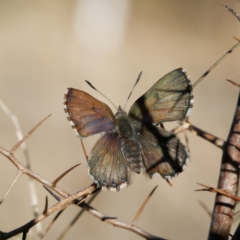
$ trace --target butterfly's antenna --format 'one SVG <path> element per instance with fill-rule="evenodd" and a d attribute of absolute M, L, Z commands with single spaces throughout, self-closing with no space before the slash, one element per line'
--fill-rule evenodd
<path fill-rule="evenodd" d="M 117 109 L 116 105 L 108 98 L 98 90 L 87 80 L 85 80 L 89 86 L 99 93 L 100 94 L 105 98 Z"/>
<path fill-rule="evenodd" d="M 198 79 L 193 85 L 193 88 L 197 86 L 197 84 L 199 84 L 201 80 L 203 80 L 217 65 L 228 55 L 233 52 L 233 50 L 239 46 L 240 45 L 240 41 L 236 44 L 228 51 L 216 62 Z"/>
<path fill-rule="evenodd" d="M 130 98 L 133 91 L 135 87 L 139 81 L 141 77 L 142 73 L 142 70 L 139 74 L 137 79 L 128 97 L 123 109 L 124 110 L 126 106 L 128 101 Z"/>

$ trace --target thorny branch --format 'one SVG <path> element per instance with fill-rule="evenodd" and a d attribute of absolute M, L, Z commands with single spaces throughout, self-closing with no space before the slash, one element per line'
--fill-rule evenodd
<path fill-rule="evenodd" d="M 38 216 L 34 219 L 30 221 L 26 224 L 10 232 L 6 233 L 1 232 L 0 235 L 0 240 L 3 240 L 8 239 L 20 233 L 27 233 L 29 229 L 38 223 L 43 220 L 50 215 L 60 209 L 65 207 L 72 203 L 75 199 L 83 197 L 81 198 L 84 198 L 80 201 L 84 201 L 86 196 L 87 197 L 90 196 L 96 187 L 95 183 L 94 185 L 93 183 L 92 185 L 76 193 L 62 199 L 51 207 L 49 209 L 47 206 L 47 202 L 46 200 L 46 205 L 44 210 L 43 213 Z"/>
<path fill-rule="evenodd" d="M 239 183 L 239 175 L 240 153 L 240 95 L 240 91 L 234 117 L 229 135 L 224 147 L 220 172 L 218 183 L 218 189 L 223 189 L 229 193 L 227 194 L 237 196 Z M 209 240 L 227 240 L 230 230 L 232 223 L 236 202 L 237 201 L 233 199 L 225 196 L 219 193 L 217 193 L 215 200 L 214 210 L 213 211 L 210 229 L 209 234 Z M 239 15 L 232 9 L 225 5 L 224 6 L 240 21 Z"/>
<path fill-rule="evenodd" d="M 19 121 L 16 115 L 14 115 L 6 105 L 0 99 L 0 106 L 3 111 L 10 119 L 12 121 L 15 128 L 18 141 L 22 140 L 23 139 L 23 135 Z M 36 190 L 36 187 L 32 178 L 30 176 L 28 179 L 29 190 L 32 210 L 35 217 L 39 214 L 38 201 Z M 21 144 L 21 148 L 23 152 L 27 168 L 31 170 L 31 163 L 26 143 L 25 141 Z M 1 205 L 5 199 L 17 181 L 17 180 L 21 175 L 21 171 L 19 171 L 16 177 L 9 188 L 6 193 L 0 201 Z M 42 233 L 42 227 L 41 223 L 36 226 L 37 234 L 39 237 Z M 31 231 L 30 233 L 29 231 L 29 235 L 32 235 Z"/>
<path fill-rule="evenodd" d="M 81 197 L 83 199 L 77 204 L 79 204 L 92 194 L 97 188 L 97 184 L 93 184 L 86 188 L 72 195 L 69 194 L 63 190 L 56 186 L 56 182 L 60 179 L 59 177 L 53 182 L 47 180 L 38 174 L 29 169 L 19 162 L 13 153 L 32 133 L 43 121 L 41 121 L 38 125 L 31 130 L 22 140 L 13 147 L 14 151 L 10 151 L 3 149 L 5 148 L 0 147 L 0 153 L 10 160 L 12 164 L 16 166 L 19 171 L 19 173 L 14 181 L 19 178 L 20 175 L 25 174 L 36 180 L 51 189 L 62 197 L 58 203 L 47 209 L 47 203 L 44 212 L 26 224 L 12 231 L 5 233 L 0 230 L 0 240 L 4 240 L 23 232 L 23 239 L 25 239 L 28 231 L 32 227 L 50 215 L 58 210 L 63 208 L 70 204 L 76 199 Z M 82 204 L 83 209 L 87 211 L 96 217 L 108 223 L 121 228 L 127 229 L 134 232 L 139 235 L 148 239 L 156 239 L 163 240 L 163 238 L 158 237 L 151 234 L 137 227 L 120 221 L 114 218 L 110 217 L 106 217 L 106 216 L 90 206 L 86 204 Z M 69 170 L 66 171 L 68 174 Z M 65 173 L 61 175 L 62 177 Z"/>
<path fill-rule="evenodd" d="M 218 184 L 218 189 L 222 189 L 227 190 L 230 195 L 236 196 L 238 192 L 239 176 L 240 152 L 240 118 L 240 93 L 239 96 L 235 113 L 228 139 L 223 153 L 221 167 Z M 218 193 L 216 196 L 210 231 L 209 235 L 209 239 L 211 240 L 215 239 L 226 240 L 228 239 L 228 235 L 231 227 L 236 201 L 230 198 Z"/>

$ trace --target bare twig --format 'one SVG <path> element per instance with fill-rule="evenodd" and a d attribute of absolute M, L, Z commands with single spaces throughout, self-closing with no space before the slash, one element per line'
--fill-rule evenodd
<path fill-rule="evenodd" d="M 52 182 L 49 181 L 45 179 L 41 176 L 33 171 L 30 170 L 21 164 L 15 157 L 11 152 L 6 150 L 1 147 L 0 148 L 0 153 L 9 159 L 12 164 L 16 166 L 22 173 L 27 175 L 41 183 L 51 188 L 60 195 L 65 197 L 69 195 L 64 191 L 58 187 L 56 187 L 52 186 Z"/>
<path fill-rule="evenodd" d="M 216 146 L 223 149 L 225 142 L 224 140 L 217 137 L 205 131 L 200 129 L 193 125 L 189 122 L 185 122 L 181 125 L 180 125 L 172 130 L 171 132 L 174 134 L 178 134 L 186 130 L 188 130 L 195 135 L 196 135 L 203 138 L 204 139 L 212 143 Z"/>
<path fill-rule="evenodd" d="M 240 15 L 238 14 L 231 8 L 226 5 L 222 5 L 229 10 L 238 20 L 239 22 L 240 20 Z"/>
<path fill-rule="evenodd" d="M 164 240 L 164 239 L 153 235 L 137 227 L 120 221 L 115 218 L 117 217 L 113 217 L 107 216 L 101 213 L 95 209 L 84 202 L 80 202 L 80 203 L 75 201 L 75 204 L 81 207 L 86 211 L 87 211 L 102 221 L 106 222 L 116 227 L 123 228 L 131 231 L 134 232 L 139 235 L 146 238 L 147 239 L 153 239 Z M 57 199 L 57 200 L 60 198 L 53 194 L 51 195 Z M 96 189 L 93 191 L 97 191 L 97 189 Z M 49 192 L 51 191 L 49 190 L 48 190 Z"/>
<path fill-rule="evenodd" d="M 206 188 L 202 189 L 194 190 L 196 191 L 206 191 L 218 193 L 222 195 L 232 199 L 240 202 L 240 197 L 238 197 L 234 195 L 229 194 L 229 190 L 227 189 L 218 189 L 204 184 L 198 183 L 200 185 Z"/>
<path fill-rule="evenodd" d="M 69 225 L 65 228 L 57 239 L 58 240 L 62 240 L 64 237 L 68 232 L 71 228 L 77 221 L 83 213 L 86 210 L 82 209 L 79 212 L 74 218 Z M 100 192 L 101 191 L 97 191 L 87 203 L 88 205 L 97 197 Z M 83 205 L 85 203 L 84 201 Z"/>
<path fill-rule="evenodd" d="M 25 157 L 26 164 L 28 169 L 31 169 L 31 164 L 30 160 L 26 143 L 23 139 L 23 135 L 19 121 L 16 115 L 12 114 L 12 113 L 8 107 L 0 100 L 0 106 L 1 108 L 5 113 L 12 121 L 16 131 L 17 138 L 19 141 L 19 143 L 21 143 L 21 139 L 23 140 L 21 146 L 21 148 Z M 31 203 L 33 214 L 36 217 L 39 213 L 38 202 L 36 190 L 36 187 L 32 179 L 32 178 L 29 177 L 28 181 L 29 183 L 29 191 L 30 195 Z M 4 196 L 1 202 L 2 203 L 9 193 L 14 185 L 17 181 L 17 177 L 13 182 L 9 189 Z M 42 233 L 42 227 L 41 223 L 36 226 L 37 233 L 39 237 Z M 19 171 L 19 176 L 21 175 Z"/>
<path fill-rule="evenodd" d="M 240 154 L 239 150 L 240 148 L 240 140 L 239 142 L 240 134 L 240 93 L 239 96 L 235 113 L 230 132 L 223 152 L 221 168 L 219 178 L 218 185 L 217 189 L 227 189 L 229 194 L 236 196 L 238 191 L 239 172 Z M 216 196 L 210 231 L 209 236 L 209 240 L 221 239 L 223 240 L 228 239 L 228 236 L 232 222 L 234 211 L 236 201 L 219 193 Z"/>
<path fill-rule="evenodd" d="M 41 235 L 40 239 L 43 239 L 49 231 L 53 225 L 56 221 L 61 215 L 65 210 L 67 207 L 66 205 L 65 207 L 64 207 L 60 210 L 59 211 L 49 225 L 45 231 L 44 235 L 43 233 L 42 236 Z"/>
<path fill-rule="evenodd" d="M 45 179 L 38 174 L 34 172 L 23 166 L 11 152 L 4 149 L 4 148 L 0 147 L 0 153 L 9 159 L 12 163 L 14 165 L 24 174 L 26 174 L 32 178 L 47 186 L 64 198 L 63 200 L 48 209 L 47 214 L 42 214 L 23 226 L 10 232 L 6 233 L 0 232 L 0 240 L 7 239 L 22 232 L 26 238 L 27 231 L 33 226 L 37 223 L 43 220 L 48 216 L 54 212 L 65 206 L 75 199 L 80 197 L 84 195 L 80 190 L 79 195 L 70 195 L 63 190 L 58 187 L 53 186 L 52 182 Z M 163 238 L 158 237 L 151 234 L 135 226 L 130 225 L 120 221 L 114 218 L 114 219 L 107 217 L 93 208 L 82 202 L 81 206 L 87 211 L 97 218 L 115 226 L 129 230 L 147 239 L 156 239 L 163 240 Z M 89 188 L 87 192 L 88 194 L 92 194 L 97 188 L 96 184 L 92 184 Z M 91 192 L 90 190 L 91 187 Z"/>
<path fill-rule="evenodd" d="M 126 229 L 136 233 L 137 234 L 148 239 L 153 239 L 164 240 L 164 239 L 153 235 L 137 227 L 120 221 L 115 217 L 106 216 L 84 202 L 79 202 L 75 201 L 75 204 L 81 207 L 85 210 L 92 214 L 94 216 L 98 218 L 102 221 L 106 222 L 113 225 L 113 226 Z M 60 198 L 54 194 L 48 189 L 48 190 L 51 194 L 56 200 L 59 200 Z M 99 190 L 97 189 L 93 190 L 95 191 Z"/>
<path fill-rule="evenodd" d="M 96 184 L 95 184 L 90 185 L 90 186 L 67 197 L 62 199 L 51 207 L 49 208 L 48 209 L 46 205 L 42 214 L 37 217 L 21 227 L 7 233 L 1 233 L 0 238 L 0 240 L 3 240 L 8 239 L 20 233 L 27 233 L 29 229 L 46 218 L 47 217 L 58 210 L 72 203 L 75 199 L 83 197 L 84 198 L 80 201 L 84 201 L 86 197 L 90 196 L 96 187 L 97 187 Z M 47 201 L 46 204 L 47 206 Z"/>
<path fill-rule="evenodd" d="M 84 203 L 82 205 L 83 208 L 94 216 L 101 220 L 103 220 L 108 223 L 116 227 L 117 227 L 129 230 L 147 239 L 153 239 L 164 240 L 164 239 L 153 235 L 135 226 L 133 226 L 129 224 L 122 222 L 116 219 L 111 219 L 103 214 L 99 212 L 95 209 Z"/>
<path fill-rule="evenodd" d="M 139 218 L 146 205 L 150 199 L 150 198 L 153 194 L 158 186 L 155 186 L 154 188 L 145 200 L 135 216 L 132 222 L 132 226 L 135 226 L 137 221 Z"/>
<path fill-rule="evenodd" d="M 189 131 L 194 134 L 210 142 L 216 146 L 220 148 L 223 148 L 225 143 L 225 141 L 224 140 L 217 137 L 207 132 L 200 129 L 193 125 L 192 124 L 189 128 Z"/>

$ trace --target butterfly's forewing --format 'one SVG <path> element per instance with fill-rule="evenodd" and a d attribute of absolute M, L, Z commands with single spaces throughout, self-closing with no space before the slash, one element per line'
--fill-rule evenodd
<path fill-rule="evenodd" d="M 90 157 L 88 162 L 89 168 L 89 173 L 97 184 L 101 187 L 110 190 L 114 190 L 118 191 L 123 187 L 129 185 L 130 181 L 130 169 L 126 166 L 126 161 L 123 157 L 122 153 L 120 149 L 120 142 L 118 137 L 115 133 L 111 132 L 103 135 L 97 142 L 90 153 Z"/>
<path fill-rule="evenodd" d="M 134 103 L 130 109 L 129 114 L 132 117 L 146 123 L 157 123 L 161 122 L 181 120 L 185 118 L 189 111 L 192 106 L 193 100 L 192 91 L 192 87 L 188 78 L 185 72 L 181 67 L 167 74 L 159 80 L 143 95 Z"/>
<path fill-rule="evenodd" d="M 158 173 L 164 178 L 172 177 L 183 171 L 185 167 L 189 161 L 189 155 L 186 149 L 182 143 L 175 136 L 163 129 L 155 127 L 154 125 L 144 125 L 141 130 L 137 136 L 138 141 L 140 144 L 142 149 L 144 165 L 147 173 L 151 176 L 156 173 Z"/>
<path fill-rule="evenodd" d="M 111 131 L 114 127 L 114 116 L 110 108 L 104 103 L 96 99 L 90 95 L 85 92 L 72 88 L 68 88 L 66 95 L 65 93 L 65 98 L 64 109 L 68 116 L 69 121 L 71 122 L 72 126 L 77 132 L 80 137 L 85 137 L 102 132 L 106 132 Z"/>

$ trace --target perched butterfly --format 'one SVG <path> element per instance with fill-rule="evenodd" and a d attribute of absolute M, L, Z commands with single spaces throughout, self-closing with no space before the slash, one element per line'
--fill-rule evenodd
<path fill-rule="evenodd" d="M 72 126 L 81 138 L 87 137 L 99 133 L 104 133 L 99 139 L 91 151 L 88 161 L 90 175 L 98 185 L 104 189 L 118 191 L 123 187 L 130 184 L 131 172 L 140 173 L 141 169 L 145 170 L 147 174 L 151 176 L 158 172 L 165 179 L 171 178 L 182 172 L 189 161 L 189 154 L 185 147 L 176 136 L 162 128 L 156 126 L 156 124 L 170 121 L 183 120 L 189 113 L 193 103 L 192 86 L 184 70 L 180 68 L 167 74 L 159 80 L 143 95 L 134 103 L 130 109 L 128 114 L 119 106 L 115 115 L 107 105 L 83 91 L 71 88 L 68 88 L 65 98 L 65 111 Z"/>

